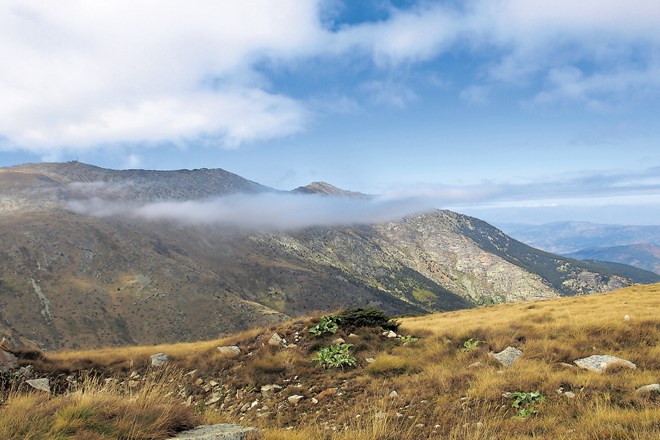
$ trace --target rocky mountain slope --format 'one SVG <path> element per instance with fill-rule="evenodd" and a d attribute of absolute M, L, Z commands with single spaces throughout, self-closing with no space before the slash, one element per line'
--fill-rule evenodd
<path fill-rule="evenodd" d="M 71 201 L 87 200 L 102 208 L 118 202 L 132 206 L 163 200 L 205 200 L 239 193 L 270 194 L 273 190 L 222 170 L 146 171 L 139 170 L 113 171 L 74 162 L 63 164 L 36 164 L 0 169 L 0 333 L 23 345 L 33 344 L 44 348 L 66 348 L 155 343 L 208 339 L 257 325 L 264 325 L 319 310 L 331 310 L 343 307 L 377 306 L 392 314 L 418 314 L 440 310 L 453 310 L 481 304 L 601 292 L 640 282 L 656 282 L 660 277 L 634 268 L 577 261 L 542 252 L 514 240 L 482 221 L 447 211 L 435 211 L 377 224 L 262 231 L 234 225 L 209 223 L 193 224 L 162 218 L 135 217 L 116 211 L 106 215 L 86 215 L 71 209 Z M 287 197 L 308 197 L 299 193 Z"/>

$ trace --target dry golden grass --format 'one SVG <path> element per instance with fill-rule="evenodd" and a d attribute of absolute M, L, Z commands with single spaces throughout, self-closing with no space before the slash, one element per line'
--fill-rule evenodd
<path fill-rule="evenodd" d="M 163 350 L 181 368 L 212 372 L 234 390 L 229 395 L 245 395 L 242 401 L 230 400 L 227 408 L 198 415 L 205 422 L 237 422 L 261 427 L 267 440 L 284 439 L 337 440 L 492 439 L 660 439 L 660 398 L 635 396 L 637 387 L 660 381 L 660 285 L 637 286 L 611 293 L 538 302 L 503 305 L 404 319 L 398 333 L 420 336 L 418 343 L 403 345 L 400 341 L 383 338 L 377 329 L 360 329 L 350 341 L 359 366 L 343 371 L 322 370 L 309 361 L 315 350 L 344 333 L 319 339 L 308 337 L 294 349 L 278 350 L 263 344 L 274 331 L 289 335 L 308 325 L 308 320 L 244 333 L 222 340 L 191 344 L 47 354 L 41 362 L 53 372 L 83 365 L 120 370 L 146 364 L 150 355 Z M 61 396 L 68 404 L 52 404 L 63 415 L 25 419 L 18 417 L 34 405 L 36 414 L 56 412 L 47 404 L 61 398 L 37 402 L 34 396 L 13 396 L 1 411 L 35 429 L 61 430 L 80 425 L 90 413 L 86 406 L 80 407 L 77 394 Z M 636 371 L 618 368 L 601 375 L 561 364 L 594 354 L 611 354 L 637 363 Z M 505 392 L 542 392 L 545 401 L 533 405 L 537 413 L 522 418 Z M 509 346 L 519 347 L 525 354 L 511 368 L 502 368 L 487 352 L 499 351 Z M 270 406 L 270 417 L 257 417 L 257 410 L 242 412 L 237 408 L 256 399 Z M 233 360 L 218 355 L 215 346 L 237 344 L 247 353 Z M 280 383 L 285 387 L 275 398 L 260 394 L 257 387 L 266 383 Z M 331 387 L 340 391 L 312 405 L 312 396 Z M 286 396 L 295 393 L 305 397 L 297 406 L 287 404 Z M 484 343 L 466 351 L 464 342 L 471 338 Z M 365 363 L 365 357 L 377 358 L 373 364 Z M 95 412 L 101 423 L 109 417 Z M 0 425 L 0 439 L 7 429 Z M 566 397 L 565 392 L 575 393 L 575 398 Z M 104 394 L 93 395 L 103 401 Z"/>
<path fill-rule="evenodd" d="M 178 432 L 199 425 L 201 417 L 172 397 L 173 388 L 168 377 L 176 376 L 175 372 L 165 372 L 152 380 L 148 381 L 135 392 L 126 392 L 111 384 L 105 384 L 93 378 L 88 378 L 82 381 L 76 391 L 57 396 L 51 396 L 42 392 L 22 393 L 9 393 L 0 409 L 0 438 L 7 440 L 43 439 L 52 440 L 107 440 L 111 439 L 132 440 L 149 440 L 166 438 Z"/>

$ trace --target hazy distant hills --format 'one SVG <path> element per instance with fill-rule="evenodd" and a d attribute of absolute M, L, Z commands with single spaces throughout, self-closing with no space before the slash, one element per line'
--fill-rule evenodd
<path fill-rule="evenodd" d="M 656 245 L 643 243 L 644 244 L 637 244 L 585 249 L 565 255 L 569 257 L 584 260 L 596 260 L 614 262 L 630 265 L 660 274 L 660 246 Z"/>
<path fill-rule="evenodd" d="M 286 214 L 300 218 L 336 199 L 352 201 L 343 209 L 356 209 L 356 203 L 373 203 L 373 198 L 337 189 L 327 184 L 311 184 L 306 193 L 277 191 L 223 170 L 144 171 L 140 170 L 114 171 L 74 162 L 61 164 L 32 164 L 0 169 L 0 333 L 21 342 L 52 348 L 156 343 L 207 339 L 235 331 L 309 313 L 313 310 L 330 310 L 350 306 L 378 306 L 390 313 L 405 314 L 464 308 L 479 304 L 602 292 L 639 282 L 660 281 L 657 275 L 628 266 L 581 262 L 540 251 L 514 240 L 481 220 L 446 211 L 433 211 L 393 220 L 349 226 L 311 226 L 269 230 L 245 226 L 253 216 L 269 217 L 270 213 L 260 209 L 263 202 L 293 207 Z M 225 223 L 215 221 L 217 216 L 232 220 Z M 230 217 L 241 209 L 243 217 Z"/>
<path fill-rule="evenodd" d="M 582 260 L 596 260 L 621 263 L 633 266 L 660 274 L 660 226 L 609 225 L 584 222 L 559 222 L 541 225 L 504 224 L 500 226 L 505 232 L 519 240 L 537 248 Z"/>

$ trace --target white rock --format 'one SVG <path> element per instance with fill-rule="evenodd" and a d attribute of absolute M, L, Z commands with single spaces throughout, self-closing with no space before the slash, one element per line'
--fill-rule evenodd
<path fill-rule="evenodd" d="M 396 390 L 393 390 L 389 395 L 390 398 L 394 398 L 398 397 L 398 394 Z"/>
<path fill-rule="evenodd" d="M 339 337 L 341 338 L 337 338 L 332 341 L 332 344 L 344 344 L 346 342 L 343 338 Z"/>
<path fill-rule="evenodd" d="M 635 392 L 636 395 L 645 395 L 660 394 L 660 384 L 654 383 L 655 384 L 651 384 L 643 386 L 638 388 Z"/>
<path fill-rule="evenodd" d="M 372 363 L 375 362 L 375 359 L 373 358 L 367 358 L 364 360 L 368 363 Z"/>
<path fill-rule="evenodd" d="M 631 318 L 630 315 L 626 314 L 625 316 L 624 314 L 624 321 L 630 321 Z"/>
<path fill-rule="evenodd" d="M 269 340 L 268 343 L 271 346 L 279 346 L 283 343 L 283 339 L 276 333 L 274 333 Z"/>
<path fill-rule="evenodd" d="M 568 391 L 563 394 L 564 396 L 570 399 L 572 399 L 576 397 L 575 393 Z"/>
<path fill-rule="evenodd" d="M 594 372 L 601 373 L 613 366 L 620 366 L 632 369 L 636 369 L 636 365 L 630 361 L 610 355 L 593 355 L 586 358 L 575 360 L 574 363 L 580 368 Z"/>
<path fill-rule="evenodd" d="M 200 426 L 192 430 L 183 432 L 168 440 L 242 440 L 262 438 L 257 428 L 249 427 L 233 424 L 220 424 L 218 425 L 208 425 Z"/>
<path fill-rule="evenodd" d="M 219 346 L 218 348 L 217 346 L 217 351 L 221 354 L 225 355 L 227 357 L 235 357 L 241 354 L 241 349 L 237 346 Z"/>
<path fill-rule="evenodd" d="M 498 353 L 490 353 L 490 355 L 496 359 L 504 366 L 508 367 L 512 366 L 515 361 L 522 356 L 523 356 L 523 352 L 520 350 L 510 346 Z"/>
<path fill-rule="evenodd" d="M 279 385 L 275 384 L 271 384 L 269 385 L 265 385 L 260 388 L 261 392 L 264 393 L 272 391 L 276 391 L 281 389 L 283 388 Z"/>
<path fill-rule="evenodd" d="M 385 332 L 385 336 L 388 338 L 396 338 L 397 336 L 397 334 L 393 331 L 390 330 L 389 332 Z"/>
<path fill-rule="evenodd" d="M 39 379 L 35 379 L 27 380 L 26 383 L 35 389 L 49 393 L 50 393 L 51 389 L 50 388 L 49 379 L 47 378 L 41 378 Z"/>
<path fill-rule="evenodd" d="M 298 395 L 291 395 L 293 396 L 289 396 L 287 399 L 290 404 L 297 405 L 300 400 L 303 399 L 304 396 Z"/>
<path fill-rule="evenodd" d="M 165 364 L 168 360 L 168 355 L 164 353 L 156 353 L 158 354 L 151 355 L 150 360 L 151 358 L 151 366 L 155 367 L 159 367 Z"/>

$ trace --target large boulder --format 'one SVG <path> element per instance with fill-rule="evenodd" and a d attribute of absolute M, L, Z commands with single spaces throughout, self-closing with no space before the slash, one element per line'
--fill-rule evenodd
<path fill-rule="evenodd" d="M 216 425 L 206 425 L 200 426 L 192 430 L 183 432 L 169 440 L 254 440 L 262 438 L 257 428 L 243 426 L 235 424 L 218 424 Z"/>
<path fill-rule="evenodd" d="M 636 365 L 630 361 L 610 355 L 594 355 L 584 358 L 575 360 L 574 363 L 580 368 L 599 373 L 605 372 L 608 368 L 615 367 L 623 367 L 632 369 L 636 369 Z"/>
<path fill-rule="evenodd" d="M 18 360 L 14 354 L 8 351 L 0 350 L 0 372 L 4 372 L 18 368 Z"/>
<path fill-rule="evenodd" d="M 159 367 L 165 364 L 168 360 L 168 355 L 164 353 L 158 353 L 150 356 L 151 364 L 152 367 Z"/>

